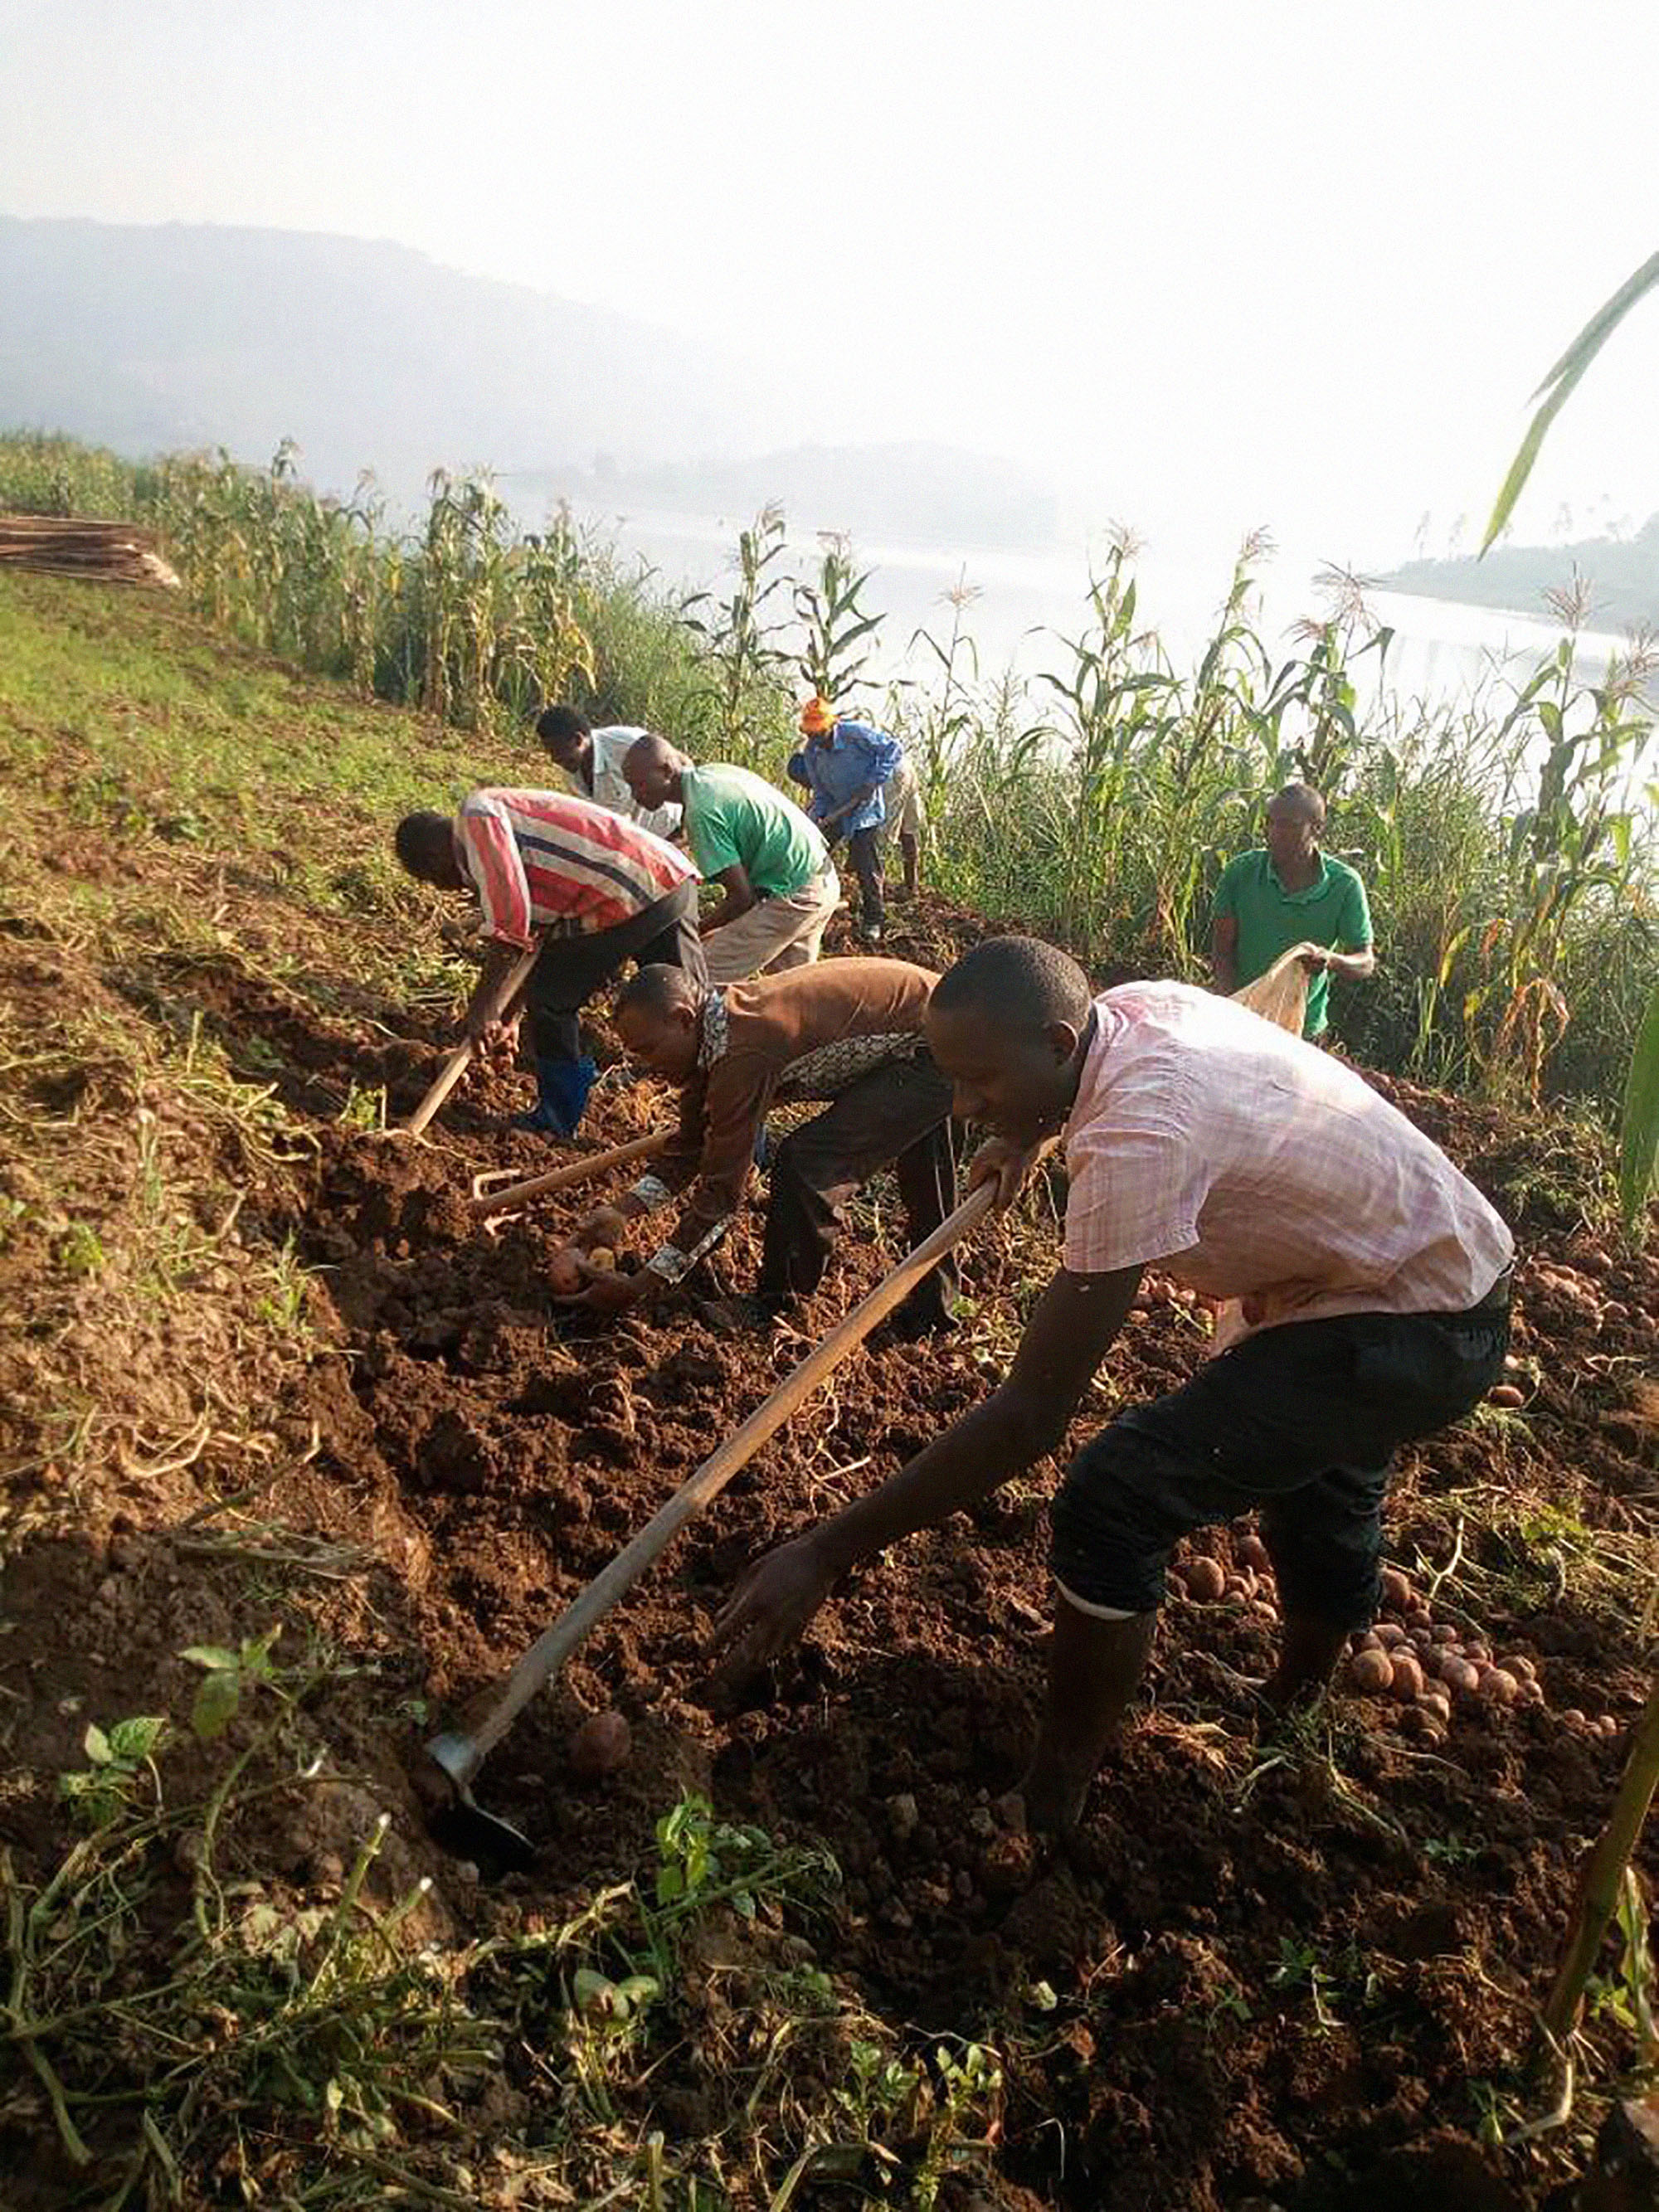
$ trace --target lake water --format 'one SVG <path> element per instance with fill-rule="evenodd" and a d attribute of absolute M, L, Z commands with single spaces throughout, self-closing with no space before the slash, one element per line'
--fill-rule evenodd
<path fill-rule="evenodd" d="M 861 567 L 872 570 L 866 605 L 884 613 L 876 661 L 880 676 L 928 678 L 936 666 L 925 647 L 912 644 L 919 629 L 947 635 L 952 614 L 945 595 L 962 580 L 978 593 L 965 619 L 986 678 L 1012 665 L 1027 677 L 1066 665 L 1061 638 L 1077 634 L 1087 617 L 1088 548 L 966 549 L 860 541 L 854 549 Z M 1429 598 L 1375 590 L 1366 599 L 1376 619 L 1395 630 L 1386 664 L 1388 687 L 1401 697 L 1436 703 L 1467 696 L 1480 684 L 1520 684 L 1559 644 L 1560 629 L 1547 620 Z M 1136 556 L 1139 617 L 1157 629 L 1179 670 L 1189 668 L 1207 640 L 1231 577 L 1231 557 L 1163 553 L 1155 544 Z M 677 585 L 714 586 L 729 570 L 741 521 L 663 514 L 594 514 L 581 517 Z M 1320 562 L 1282 551 L 1261 568 L 1258 626 L 1275 653 L 1295 651 L 1291 624 L 1323 609 L 1312 583 Z M 1586 681 L 1600 681 L 1620 639 L 1588 631 L 1580 638 L 1580 670 Z M 817 540 L 791 536 L 786 565 L 800 570 L 816 556 Z M 1356 680 L 1374 690 L 1376 657 L 1367 654 L 1356 666 Z"/>

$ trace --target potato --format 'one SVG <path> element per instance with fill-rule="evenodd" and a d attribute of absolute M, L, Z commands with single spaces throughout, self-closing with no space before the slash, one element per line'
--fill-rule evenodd
<path fill-rule="evenodd" d="M 1589 1725 L 1583 1711 L 1574 1706 L 1562 1710 L 1559 1716 L 1561 1722 L 1572 1727 L 1585 1727 Z"/>
<path fill-rule="evenodd" d="M 1488 1402 L 1499 1408 L 1514 1409 L 1522 1407 L 1525 1402 L 1524 1392 L 1514 1383 L 1504 1382 L 1492 1386 L 1487 1394 Z"/>
<path fill-rule="evenodd" d="M 1379 1622 L 1371 1632 L 1382 1648 L 1391 1650 L 1405 1643 L 1407 1632 L 1398 1624 L 1391 1622 Z"/>
<path fill-rule="evenodd" d="M 1225 1591 L 1226 1577 L 1219 1564 L 1212 1559 L 1200 1556 L 1189 1563 L 1186 1571 L 1187 1589 L 1191 1597 L 1199 1602 L 1212 1602 L 1221 1598 Z"/>
<path fill-rule="evenodd" d="M 586 1255 L 588 1265 L 593 1271 L 601 1273 L 613 1271 L 617 1265 L 617 1257 L 614 1250 L 608 1247 L 598 1246 L 590 1250 Z"/>
<path fill-rule="evenodd" d="M 1393 1695 L 1402 1702 L 1415 1701 L 1421 1694 L 1425 1686 L 1423 1671 L 1416 1658 L 1403 1653 L 1395 1654 L 1391 1663 L 1391 1688 Z"/>
<path fill-rule="evenodd" d="M 1224 1585 L 1224 1594 L 1229 1599 L 1243 1601 L 1253 1597 L 1255 1589 L 1254 1577 L 1236 1574 L 1225 1576 Z"/>
<path fill-rule="evenodd" d="M 1437 1717 L 1419 1705 L 1413 1704 L 1406 1706 L 1399 1717 L 1398 1724 L 1401 1732 L 1431 1747 L 1445 1741 L 1445 1731 Z"/>
<path fill-rule="evenodd" d="M 1353 1688 L 1363 1695 L 1385 1695 L 1392 1686 L 1394 1665 L 1388 1654 L 1379 1650 L 1372 1649 L 1357 1652 L 1350 1662 L 1349 1678 Z"/>
<path fill-rule="evenodd" d="M 1472 1637 L 1464 1641 L 1464 1656 L 1473 1662 L 1478 1665 L 1491 1663 L 1492 1655 L 1489 1644 L 1479 1637 Z"/>
<path fill-rule="evenodd" d="M 1455 1644 L 1459 1640 L 1460 1632 L 1453 1625 L 1447 1623 L 1436 1624 L 1431 1632 L 1431 1639 L 1435 1644 L 1443 1646 Z"/>
<path fill-rule="evenodd" d="M 1375 1630 L 1367 1630 L 1353 1639 L 1352 1647 L 1354 1651 L 1382 1650 L 1382 1645 Z"/>
<path fill-rule="evenodd" d="M 1481 1694 L 1492 1702 L 1503 1705 L 1514 1704 L 1518 1694 L 1518 1686 L 1515 1678 L 1499 1668 L 1492 1667 L 1486 1671 L 1480 1685 Z"/>
<path fill-rule="evenodd" d="M 1449 1690 L 1458 1694 L 1470 1695 L 1478 1689 L 1480 1682 L 1479 1670 L 1467 1659 L 1458 1656 L 1443 1662 L 1439 1678 Z"/>
<path fill-rule="evenodd" d="M 1536 1680 L 1538 1669 L 1535 1663 L 1528 1656 L 1518 1655 L 1503 1657 L 1498 1662 L 1504 1670 L 1514 1675 L 1519 1680 L 1524 1679 Z"/>
<path fill-rule="evenodd" d="M 1621 1732 L 1621 1726 L 1617 1717 L 1610 1714 L 1601 1716 L 1598 1724 L 1599 1731 L 1602 1738 L 1610 1740 L 1618 1737 Z"/>
<path fill-rule="evenodd" d="M 1260 1536 L 1251 1534 L 1243 1536 L 1235 1545 L 1235 1556 L 1242 1568 L 1247 1568 L 1260 1573 L 1270 1571 L 1272 1563 L 1267 1547 Z"/>
<path fill-rule="evenodd" d="M 1412 1593 L 1408 1581 L 1403 1571 L 1395 1567 L 1388 1567 L 1382 1570 L 1381 1581 L 1382 1602 L 1401 1611 L 1412 1602 Z"/>
<path fill-rule="evenodd" d="M 571 1736 L 567 1751 L 571 1771 L 581 1779 L 596 1779 L 614 1772 L 626 1762 L 631 1749 L 631 1731 L 625 1717 L 612 1708 L 591 1716 Z"/>
<path fill-rule="evenodd" d="M 569 1295 L 581 1291 L 583 1281 L 580 1255 L 572 1248 L 567 1247 L 555 1252 L 548 1264 L 548 1279 L 550 1289 L 556 1295 Z"/>
<path fill-rule="evenodd" d="M 1417 1701 L 1419 1709 L 1430 1713 L 1443 1727 L 1449 1724 L 1451 1715 L 1451 1704 L 1444 1691 L 1426 1689 Z"/>

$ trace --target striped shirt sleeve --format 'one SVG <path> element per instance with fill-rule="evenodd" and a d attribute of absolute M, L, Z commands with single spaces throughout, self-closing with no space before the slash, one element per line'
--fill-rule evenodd
<path fill-rule="evenodd" d="M 527 948 L 532 939 L 532 910 L 530 888 L 520 848 L 506 807 L 489 794 L 475 793 L 467 799 L 457 821 L 460 862 L 478 895 L 487 933 L 499 941 Z"/>

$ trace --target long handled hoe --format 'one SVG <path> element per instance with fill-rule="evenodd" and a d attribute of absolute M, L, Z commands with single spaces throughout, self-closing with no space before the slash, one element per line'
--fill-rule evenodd
<path fill-rule="evenodd" d="M 975 1189 L 930 1236 L 895 1267 L 787 1377 L 727 1441 L 708 1457 L 615 1559 L 590 1583 L 510 1670 L 473 1729 L 439 1734 L 424 1748 L 444 1797 L 431 1822 L 434 1835 L 447 1848 L 508 1869 L 525 1867 L 534 1850 L 520 1831 L 475 1802 L 471 1785 L 482 1763 L 525 1708 L 661 1553 L 681 1528 L 714 1498 L 842 1361 L 960 1239 L 981 1220 L 993 1202 L 994 1185 Z"/>

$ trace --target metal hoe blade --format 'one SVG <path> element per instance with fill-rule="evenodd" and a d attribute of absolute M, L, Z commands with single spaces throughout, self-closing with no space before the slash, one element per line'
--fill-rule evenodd
<path fill-rule="evenodd" d="M 471 1790 L 471 1777 L 479 1761 L 471 1738 L 450 1732 L 430 1740 L 425 1751 L 449 1786 L 452 1796 L 428 1815 L 428 1828 L 441 1848 L 504 1872 L 526 1870 L 534 1861 L 534 1845 L 514 1826 L 477 1804 Z"/>

